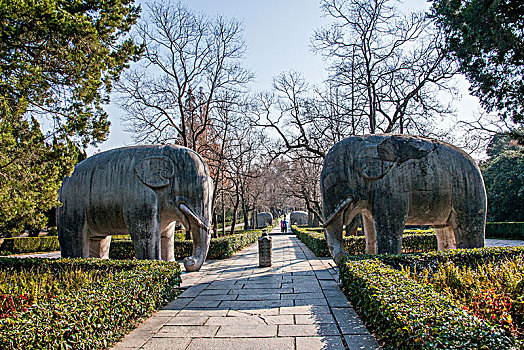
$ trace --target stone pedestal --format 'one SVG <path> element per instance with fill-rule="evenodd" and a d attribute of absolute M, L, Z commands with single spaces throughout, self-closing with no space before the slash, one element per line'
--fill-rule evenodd
<path fill-rule="evenodd" d="M 259 267 L 268 267 L 272 266 L 272 240 L 269 236 L 267 232 L 266 232 L 259 238 L 258 242 L 259 252 Z"/>

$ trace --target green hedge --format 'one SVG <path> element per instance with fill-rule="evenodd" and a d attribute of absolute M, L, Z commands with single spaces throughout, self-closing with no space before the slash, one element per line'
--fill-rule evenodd
<path fill-rule="evenodd" d="M 496 239 L 503 239 L 524 240 L 524 222 L 486 222 L 486 229 L 485 233 L 487 238 Z M 407 229 L 403 232 L 406 234 L 434 234 L 434 229 L 419 230 Z M 323 228 L 303 228 L 299 228 L 311 232 L 323 233 Z M 361 231 L 360 227 L 358 231 Z"/>
<path fill-rule="evenodd" d="M 313 233 L 309 231 L 299 228 L 294 225 L 292 225 L 291 229 L 294 234 L 318 257 L 326 257 L 330 256 L 329 250 L 323 233 Z"/>
<path fill-rule="evenodd" d="M 208 252 L 207 259 L 224 259 L 230 257 L 236 252 L 256 242 L 262 233 L 262 231 L 259 230 L 255 231 L 248 231 L 244 233 L 237 234 L 216 238 L 211 238 L 210 247 Z M 119 241 L 111 242 L 110 251 L 110 259 L 131 259 L 135 257 L 133 245 L 131 240 Z M 175 241 L 174 250 L 175 259 L 179 260 L 192 255 L 193 244 L 191 240 L 178 240 L 180 241 Z"/>
<path fill-rule="evenodd" d="M 492 326 L 472 315 L 462 308 L 452 299 L 434 290 L 432 286 L 420 284 L 409 278 L 407 273 L 387 265 L 378 259 L 354 261 L 348 260 L 341 263 L 340 274 L 344 290 L 363 319 L 372 329 L 379 340 L 385 343 L 384 349 L 517 349 L 517 342 L 513 336 L 506 334 L 502 328 Z"/>
<path fill-rule="evenodd" d="M 0 239 L 0 255 L 6 255 L 27 253 L 42 252 L 55 251 L 60 250 L 60 248 L 57 236 L 44 236 L 40 237 L 24 237 L 8 238 Z"/>
<path fill-rule="evenodd" d="M 403 253 L 412 253 L 433 251 L 437 250 L 437 240 L 434 233 L 428 233 L 412 232 L 415 230 L 406 230 L 410 234 L 404 234 L 403 236 L 402 249 Z M 326 240 L 323 233 L 314 233 L 314 231 L 310 229 L 302 229 L 292 225 L 292 230 L 302 242 L 304 242 L 308 248 L 312 250 L 315 255 L 319 257 L 326 257 L 330 256 Z M 346 236 L 344 239 L 344 249 L 351 255 L 365 254 L 365 236 Z"/>
<path fill-rule="evenodd" d="M 147 316 L 177 296 L 181 273 L 179 264 L 159 261 L 117 261 L 94 259 L 21 259 L 0 258 L 0 271 L 4 272 L 42 270 L 48 269 L 53 273 L 58 274 L 67 269 L 75 271 L 79 269 L 87 271 L 99 270 L 102 278 L 70 293 L 60 294 L 47 300 L 36 303 L 25 311 L 21 311 L 10 317 L 0 319 L 0 349 L 105 349 L 135 327 L 142 318 Z"/>
<path fill-rule="evenodd" d="M 253 231 L 249 232 L 216 238 L 211 240 L 210 246 L 207 258 L 210 259 L 224 259 L 229 257 L 240 250 L 256 242 L 261 235 L 263 231 Z M 184 256 L 190 256 L 192 252 L 192 241 L 191 244 L 191 249 L 189 254 Z"/>
<path fill-rule="evenodd" d="M 486 238 L 501 239 L 505 239 L 524 240 L 524 222 L 487 222 L 486 225 Z"/>
<path fill-rule="evenodd" d="M 294 225 L 291 225 L 304 231 L 306 231 L 312 233 L 323 233 L 324 231 L 324 229 L 320 227 L 302 227 Z"/>
<path fill-rule="evenodd" d="M 51 237 L 37 237 L 33 238 L 29 237 L 11 238 L 0 239 L 0 255 L 6 255 L 41 252 L 56 251 L 60 250 L 58 239 L 55 235 Z M 211 239 L 210 249 L 208 255 L 208 259 L 223 259 L 229 257 L 237 251 L 255 242 L 263 231 L 258 230 L 256 231 L 247 231 L 229 236 Z M 134 249 L 132 243 L 128 235 L 112 236 L 110 252 L 110 258 L 117 259 L 130 259 L 134 257 Z M 175 240 L 175 258 L 178 259 L 191 255 L 193 246 L 191 240 Z M 175 232 L 175 238 L 184 237 L 184 230 Z"/>
<path fill-rule="evenodd" d="M 418 270 L 427 269 L 436 269 L 439 265 L 450 261 L 457 265 L 462 266 L 475 267 L 479 264 L 483 264 L 489 262 L 495 263 L 499 261 L 524 255 L 524 246 L 516 247 L 495 247 L 471 249 L 458 249 L 430 252 L 422 254 L 402 255 L 379 255 L 378 258 L 383 262 L 393 267 L 397 268 L 401 266 L 408 267 Z M 367 257 L 351 257 L 352 260 L 358 260 Z"/>

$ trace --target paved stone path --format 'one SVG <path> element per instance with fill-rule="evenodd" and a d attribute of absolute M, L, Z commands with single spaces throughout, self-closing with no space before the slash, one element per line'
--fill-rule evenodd
<path fill-rule="evenodd" d="M 50 258 L 57 259 L 61 257 L 60 255 L 60 251 L 52 251 L 54 252 L 41 253 L 21 254 L 4 256 L 2 257 L 22 258 Z"/>
<path fill-rule="evenodd" d="M 327 258 L 319 259 L 300 241 L 292 235 L 274 234 L 273 238 L 273 266 L 269 268 L 258 268 L 258 249 L 256 244 L 225 260 L 206 262 L 200 272 L 183 274 L 183 287 L 189 287 L 178 298 L 156 313 L 116 345 L 113 349 L 183 349 L 192 350 L 201 349 L 226 350 L 247 349 L 267 350 L 290 349 L 380 349 L 379 344 L 366 328 L 349 303 L 337 284 L 337 270 L 332 260 Z M 281 231 L 279 227 L 272 232 Z"/>
<path fill-rule="evenodd" d="M 494 239 L 485 239 L 485 243 L 486 247 L 497 247 L 524 246 L 524 241 L 520 240 L 514 240 Z"/>

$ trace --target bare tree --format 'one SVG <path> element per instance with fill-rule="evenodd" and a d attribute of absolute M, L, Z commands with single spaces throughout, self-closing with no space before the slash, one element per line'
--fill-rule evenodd
<path fill-rule="evenodd" d="M 143 58 L 133 67 L 125 73 L 117 86 L 120 105 L 127 112 L 123 118 L 128 131 L 132 132 L 137 143 L 175 143 L 194 149 L 207 160 L 215 186 L 214 201 L 218 199 L 230 184 L 223 183 L 230 133 L 240 115 L 235 112 L 245 90 L 245 86 L 252 78 L 252 74 L 240 64 L 245 52 L 245 44 L 242 37 L 242 25 L 237 21 L 219 17 L 211 19 L 201 14 L 195 13 L 180 3 L 158 1 L 148 3 L 142 22 L 138 25 L 135 35 L 144 48 Z M 214 234 L 217 235 L 216 207 L 214 205 Z"/>
<path fill-rule="evenodd" d="M 261 189 L 261 194 L 258 199 L 257 204 L 257 211 L 268 211 L 272 213 L 275 218 L 280 214 L 280 209 L 285 208 L 288 204 L 288 199 L 292 196 L 285 180 L 286 170 L 286 166 L 281 159 L 271 160 L 271 158 L 266 157 L 266 161 L 267 165 L 264 169 L 264 173 L 257 179 L 257 184 Z"/>
<path fill-rule="evenodd" d="M 277 136 L 274 142 L 265 143 L 267 153 L 274 159 L 281 157 L 286 171 L 282 173 L 289 194 L 303 202 L 306 209 L 317 217 L 321 217 L 320 193 L 318 187 L 319 176 L 323 159 L 328 151 L 333 145 L 349 135 L 355 135 L 364 131 L 362 117 L 349 110 L 347 105 L 341 102 L 336 88 L 332 88 L 328 85 L 323 89 L 316 88 L 309 85 L 300 73 L 294 72 L 284 72 L 274 79 L 272 93 L 262 93 L 256 96 L 250 110 L 250 118 L 256 126 L 271 130 Z"/>
<path fill-rule="evenodd" d="M 273 91 L 269 93 L 262 93 L 255 96 L 250 113 L 250 118 L 256 126 L 273 130 L 278 136 L 280 145 L 268 144 L 267 151 L 275 157 L 285 155 L 295 158 L 323 158 L 331 146 L 348 135 L 355 134 L 361 124 L 359 120 L 353 119 L 343 105 L 338 103 L 334 92 L 328 88 L 324 92 L 309 85 L 300 73 L 294 72 L 284 72 L 273 80 Z"/>
<path fill-rule="evenodd" d="M 312 40 L 314 50 L 324 56 L 329 63 L 330 76 L 324 88 L 312 88 L 298 72 L 285 72 L 275 78 L 272 92 L 259 95 L 251 116 L 257 126 L 272 129 L 277 136 L 278 141 L 267 148 L 274 158 L 284 156 L 289 165 L 288 182 L 294 196 L 303 200 L 309 211 L 321 217 L 318 182 L 322 161 L 329 149 L 336 143 L 349 136 L 368 133 L 389 132 L 410 133 L 429 136 L 437 134 L 435 120 L 452 115 L 452 108 L 440 102 L 442 93 L 455 93 L 450 80 L 455 73 L 455 67 L 440 47 L 439 33 L 433 26 L 424 13 L 401 14 L 393 5 L 393 0 L 321 0 L 321 6 L 325 14 L 335 21 L 330 27 L 317 30 Z"/>
<path fill-rule="evenodd" d="M 368 133 L 385 132 L 394 132 L 427 135 L 435 135 L 433 120 L 451 115 L 453 111 L 448 105 L 442 104 L 440 96 L 443 92 L 454 93 L 449 79 L 456 73 L 456 68 L 452 61 L 448 59 L 441 45 L 442 38 L 424 12 L 401 13 L 394 5 L 395 0 L 321 0 L 321 7 L 325 14 L 335 21 L 330 27 L 317 30 L 312 40 L 314 50 L 324 56 L 330 64 L 330 81 L 339 91 L 344 100 L 352 104 L 352 112 L 365 117 Z"/>
<path fill-rule="evenodd" d="M 513 133 L 522 131 L 517 124 L 494 113 L 487 113 L 483 110 L 479 110 L 472 118 L 468 119 L 462 118 L 454 122 L 459 133 L 460 137 L 453 137 L 450 141 L 454 144 L 466 150 L 476 159 L 482 159 L 488 156 L 486 152 L 493 139 L 502 135 L 513 136 Z"/>
<path fill-rule="evenodd" d="M 241 23 L 220 17 L 213 19 L 195 13 L 180 3 L 167 2 L 149 2 L 143 19 L 136 31 L 136 41 L 141 42 L 145 50 L 142 60 L 132 69 L 128 70 L 119 83 L 118 90 L 121 94 L 119 101 L 126 113 L 124 120 L 127 124 L 128 130 L 133 132 L 137 142 L 175 142 L 199 151 L 199 147 L 205 143 L 205 135 L 213 122 L 213 114 L 220 105 L 223 98 L 233 98 L 252 77 L 252 74 L 240 65 L 245 51 Z"/>
<path fill-rule="evenodd" d="M 262 160 L 264 156 L 262 152 L 263 148 L 262 146 L 266 141 L 264 133 L 260 130 L 251 127 L 250 123 L 240 123 L 232 130 L 229 138 L 230 144 L 227 153 L 228 162 L 225 171 L 225 175 L 228 181 L 231 185 L 229 193 L 232 198 L 233 208 L 232 207 L 233 219 L 233 224 L 231 228 L 231 233 L 233 233 L 238 211 L 240 206 L 243 215 L 244 223 L 244 229 L 249 228 L 249 213 L 255 210 L 257 201 L 261 194 L 261 190 L 257 184 L 257 179 L 265 172 L 266 167 L 262 166 Z"/>
<path fill-rule="evenodd" d="M 282 178 L 284 178 L 290 195 L 302 201 L 306 210 L 316 218 L 316 223 L 322 216 L 322 208 L 320 198 L 320 191 L 319 184 L 320 174 L 322 167 L 322 158 L 310 159 L 301 158 L 303 159 L 297 159 L 287 162 L 287 170 Z"/>

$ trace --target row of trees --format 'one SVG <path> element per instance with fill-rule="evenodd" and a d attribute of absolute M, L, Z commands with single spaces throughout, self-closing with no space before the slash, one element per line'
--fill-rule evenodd
<path fill-rule="evenodd" d="M 0 198 L 0 232 L 43 227 L 45 212 L 56 204 L 56 192 L 62 177 L 70 172 L 88 143 L 95 145 L 107 137 L 109 123 L 101 104 L 108 102 L 111 91 L 125 112 L 123 117 L 127 130 L 132 133 L 137 143 L 176 143 L 197 150 L 209 164 L 214 182 L 215 218 L 227 211 L 235 223 L 240 215 L 248 227 L 250 213 L 288 207 L 307 209 L 318 221 L 322 216 L 318 185 L 323 158 L 332 145 L 350 135 L 385 132 L 407 133 L 453 140 L 452 126 L 441 126 L 455 113 L 448 102 L 455 98 L 454 77 L 460 71 L 472 81 L 472 92 L 482 98 L 487 111 L 500 111 L 499 120 L 521 121 L 522 94 L 522 5 L 512 1 L 436 1 L 429 13 L 399 11 L 394 0 L 320 0 L 320 7 L 333 24 L 315 32 L 311 40 L 313 51 L 324 57 L 328 65 L 329 77 L 323 86 L 311 86 L 300 72 L 290 71 L 275 77 L 271 91 L 253 92 L 248 87 L 254 75 L 242 64 L 246 48 L 240 22 L 222 17 L 211 18 L 194 12 L 180 3 L 153 1 L 146 4 L 139 19 L 140 9 L 130 0 L 71 2 L 60 0 L 12 3 L 0 0 L 0 50 L 0 105 L 2 112 L 0 131 Z M 475 24 L 471 32 L 463 30 L 486 5 L 482 18 L 493 19 L 489 27 Z M 481 119 L 475 129 L 487 130 Z"/>

